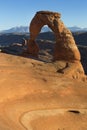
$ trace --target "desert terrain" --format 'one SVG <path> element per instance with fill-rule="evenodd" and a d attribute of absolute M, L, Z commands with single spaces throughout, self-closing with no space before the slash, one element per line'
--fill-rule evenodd
<path fill-rule="evenodd" d="M 48 55 L 49 50 L 45 50 L 43 56 L 42 50 L 39 54 L 39 58 L 33 58 L 29 56 L 20 56 L 3 53 L 0 53 L 0 130 L 87 130 L 87 82 L 86 77 L 78 78 L 72 77 L 67 74 L 60 73 L 59 74 L 58 69 L 64 66 L 64 61 L 59 61 L 59 63 L 55 62 L 51 62 L 52 58 L 50 54 Z"/>
<path fill-rule="evenodd" d="M 39 45 L 40 49 L 38 57 L 33 57 L 30 55 L 22 52 L 26 50 L 26 46 L 22 46 L 24 36 L 26 39 L 29 34 L 1 34 L 0 37 L 0 74 L 0 130 L 87 130 L 87 78 L 85 72 L 87 75 L 87 57 L 86 59 L 87 51 L 87 46 L 82 46 L 78 37 L 78 33 L 75 34 L 75 40 L 78 40 L 78 45 L 81 55 L 81 62 L 84 69 L 84 74 L 83 72 L 81 64 L 77 62 L 75 63 L 70 63 L 67 65 L 66 61 L 61 60 L 53 61 L 53 57 L 55 41 L 55 37 L 54 37 L 53 33 L 46 32 L 48 33 L 43 33 L 39 35 L 36 41 Z"/>

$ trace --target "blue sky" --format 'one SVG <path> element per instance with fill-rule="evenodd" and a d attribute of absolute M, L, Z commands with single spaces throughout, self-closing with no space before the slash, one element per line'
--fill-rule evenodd
<path fill-rule="evenodd" d="M 87 15 L 86 17 L 87 9 L 87 0 L 0 0 L 0 30 L 7 29 L 8 29 L 15 26 L 29 26 L 29 24 L 31 20 L 37 11 L 43 10 L 47 10 L 59 12 L 62 14 L 61 20 L 62 19 L 66 26 L 70 27 L 71 26 L 87 27 Z"/>

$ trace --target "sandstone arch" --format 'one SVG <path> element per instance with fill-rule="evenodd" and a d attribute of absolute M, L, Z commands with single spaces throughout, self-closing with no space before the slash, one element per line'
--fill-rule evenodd
<path fill-rule="evenodd" d="M 64 60 L 71 61 L 78 60 L 79 62 L 80 58 L 80 54 L 78 49 L 76 45 L 73 37 L 71 33 L 65 26 L 61 20 L 60 21 L 61 14 L 60 14 L 56 12 L 44 11 L 40 11 L 36 13 L 30 24 L 30 39 L 28 41 L 28 49 L 27 51 L 33 55 L 38 55 L 39 49 L 38 45 L 36 44 L 35 40 L 37 36 L 41 30 L 41 29 L 44 25 L 48 25 L 49 28 L 51 28 L 55 35 L 56 42 L 54 52 L 54 60 Z"/>

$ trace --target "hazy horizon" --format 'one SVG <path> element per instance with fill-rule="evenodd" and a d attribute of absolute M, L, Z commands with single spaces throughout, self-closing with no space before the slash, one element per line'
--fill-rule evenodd
<path fill-rule="evenodd" d="M 21 26 L 16 26 L 7 28 L 2 30 L 0 30 L 0 32 L 7 30 L 14 29 L 15 28 L 28 27 L 30 26 L 27 25 L 19 25 Z M 70 26 L 66 28 L 75 28 L 73 27 L 83 29 L 87 29 L 87 27 L 81 27 L 74 25 L 76 26 Z M 48 26 L 48 28 L 49 28 L 49 27 Z"/>

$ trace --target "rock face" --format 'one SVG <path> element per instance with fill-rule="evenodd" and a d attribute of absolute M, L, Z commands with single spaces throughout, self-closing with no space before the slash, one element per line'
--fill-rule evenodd
<path fill-rule="evenodd" d="M 41 29 L 44 25 L 48 25 L 49 28 L 51 28 L 55 35 L 56 45 L 55 43 L 54 56 L 54 60 L 62 60 L 73 61 L 78 60 L 79 62 L 80 58 L 80 54 L 76 45 L 73 37 L 70 31 L 65 27 L 63 23 L 60 19 L 61 15 L 60 14 L 56 12 L 44 11 L 39 11 L 39 13 L 38 11 L 32 20 L 30 24 L 30 39 L 28 41 L 28 53 L 32 53 L 30 54 L 35 55 L 37 56 L 39 51 L 39 48 L 36 42 L 35 41 L 35 40 L 37 36 L 41 30 Z"/>
<path fill-rule="evenodd" d="M 73 80 L 70 76 L 73 72 L 73 67 L 69 74 L 64 75 L 57 72 L 62 72 L 63 74 L 63 69 L 61 68 L 66 68 L 71 65 L 69 64 L 65 64 L 65 62 L 55 63 L 57 62 L 51 63 L 46 63 L 36 60 L 29 58 L 18 56 L 11 55 L 3 53 L 0 53 L 0 130 L 87 130 L 87 81 L 82 81 L 78 79 L 77 80 L 75 74 Z M 74 63 L 74 68 L 78 67 L 80 66 Z"/>

